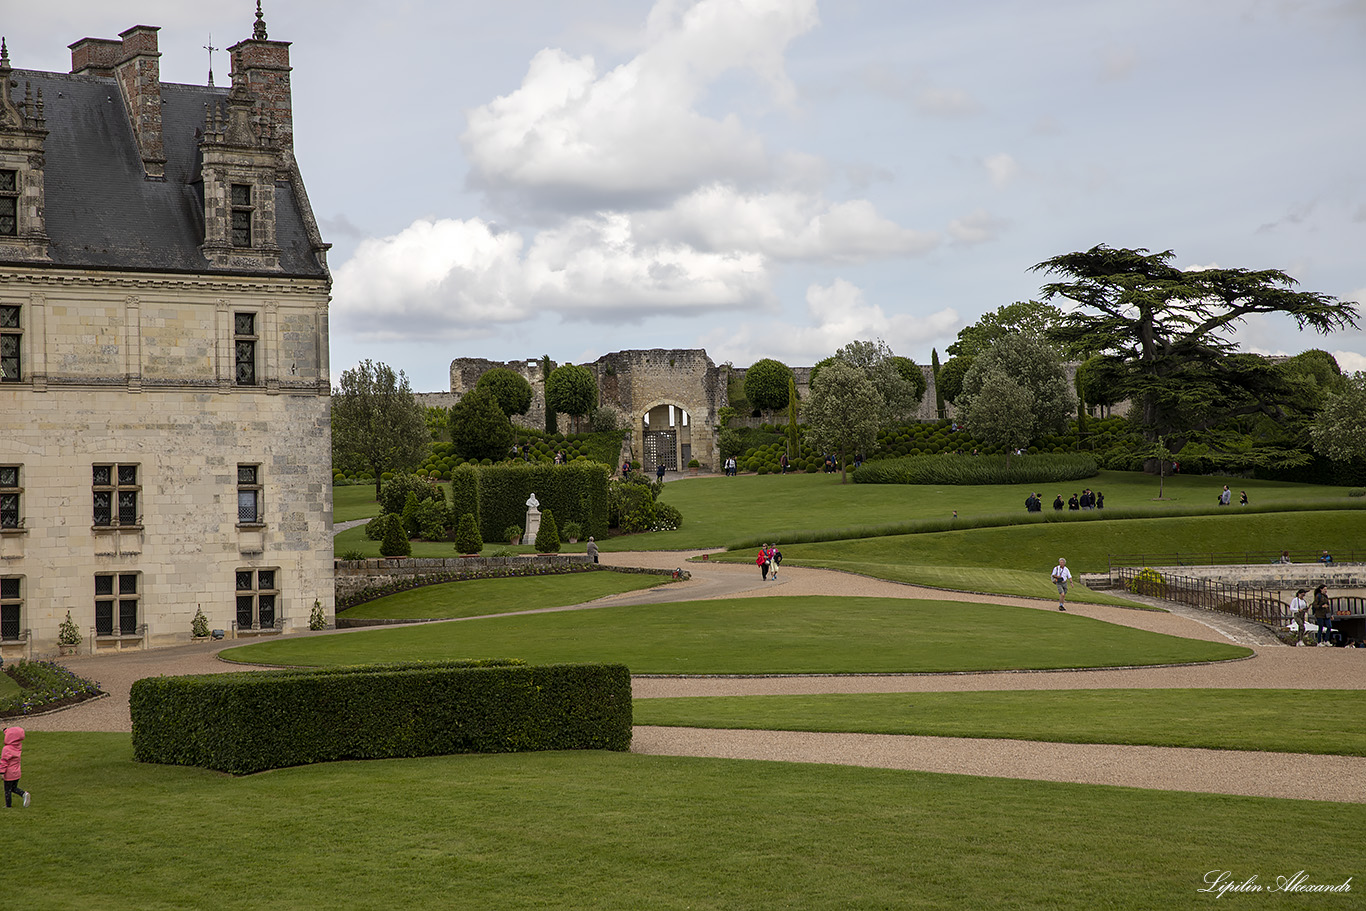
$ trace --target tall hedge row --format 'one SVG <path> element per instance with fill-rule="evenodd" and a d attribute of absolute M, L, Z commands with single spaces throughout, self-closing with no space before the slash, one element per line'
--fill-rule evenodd
<path fill-rule="evenodd" d="M 327 761 L 413 757 L 462 753 L 581 749 L 629 750 L 632 718 L 629 670 L 620 665 L 564 665 L 535 667 L 508 661 L 468 661 L 294 671 L 144 678 L 133 685 L 130 700 L 134 754 L 138 761 L 198 766 L 235 774 Z"/>
<path fill-rule="evenodd" d="M 528 497 L 534 492 L 542 510 L 551 510 L 559 523 L 574 521 L 580 525 L 585 535 L 604 537 L 608 529 L 608 481 L 612 470 L 608 466 L 594 462 L 574 462 L 567 465 L 536 463 L 484 466 L 479 469 L 478 491 L 479 509 L 477 517 L 485 541 L 503 540 L 503 531 L 511 524 L 525 528 Z"/>
<path fill-rule="evenodd" d="M 477 523 L 479 516 L 479 471 L 471 465 L 462 465 L 451 471 L 451 513 L 456 519 L 468 513 L 474 515 Z"/>

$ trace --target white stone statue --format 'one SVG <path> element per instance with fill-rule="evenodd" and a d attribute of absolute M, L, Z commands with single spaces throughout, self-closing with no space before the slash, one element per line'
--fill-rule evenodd
<path fill-rule="evenodd" d="M 532 512 L 538 511 L 539 502 L 533 491 L 526 503 L 529 511 Z"/>
<path fill-rule="evenodd" d="M 533 492 L 526 502 L 527 508 L 524 536 L 523 540 L 529 543 L 534 541 L 540 525 L 541 517 L 538 500 Z"/>

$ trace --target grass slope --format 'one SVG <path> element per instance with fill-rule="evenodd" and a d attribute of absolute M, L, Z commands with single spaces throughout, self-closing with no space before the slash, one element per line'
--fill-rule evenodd
<path fill-rule="evenodd" d="M 1021 691 L 637 699 L 634 703 L 634 723 L 671 726 L 1021 739 L 1073 743 L 1101 743 L 1366 756 L 1366 718 L 1360 711 L 1364 695 L 1359 691 L 1278 690 L 1133 689 L 1127 690 Z"/>
<path fill-rule="evenodd" d="M 1198 893 L 1211 869 L 1270 882 L 1306 868 L 1311 883 L 1340 883 L 1366 868 L 1359 806 L 941 775 L 848 767 L 640 756 L 607 752 L 515 754 L 324 764 L 237 778 L 192 769 L 132 763 L 128 734 L 34 734 L 26 743 L 24 785 L 35 794 L 31 809 L 8 811 L 6 902 L 10 907 L 63 911 L 165 911 L 187 908 L 251 911 L 282 908 L 433 909 L 466 908 L 734 911 L 868 909 L 1047 908 L 1065 910 L 1207 907 L 1216 895 Z M 1351 902 L 1351 895 L 1253 895 L 1257 909 L 1314 908 Z M 114 782 L 118 799 L 93 800 Z"/>
<path fill-rule="evenodd" d="M 613 594 L 644 589 L 664 583 L 666 577 L 605 571 L 561 575 L 472 580 L 428 586 L 384 597 L 343 611 L 339 616 L 348 619 L 448 619 L 579 604 Z"/>
<path fill-rule="evenodd" d="M 1144 665 L 1230 659 L 1251 654 L 1246 648 L 1150 633 L 1073 615 L 1013 606 L 873 598 L 774 597 L 615 607 L 557 613 L 472 620 L 456 623 L 301 639 L 283 639 L 224 650 L 226 660 L 269 664 L 328 665 L 461 657 L 514 657 L 537 663 L 582 662 L 623 663 L 635 674 L 875 673 Z"/>

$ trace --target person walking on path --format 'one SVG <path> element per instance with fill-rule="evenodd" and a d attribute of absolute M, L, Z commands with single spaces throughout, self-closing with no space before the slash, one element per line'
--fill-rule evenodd
<path fill-rule="evenodd" d="M 761 545 L 756 558 L 756 564 L 760 568 L 763 581 L 767 581 L 769 570 L 769 563 L 768 558 L 767 545 Z"/>
<path fill-rule="evenodd" d="M 657 466 L 656 472 L 657 480 L 661 483 L 663 482 L 666 470 L 664 463 L 660 462 Z"/>
<path fill-rule="evenodd" d="M 599 563 L 599 550 L 593 536 L 589 536 L 586 547 L 586 552 L 594 564 Z"/>
<path fill-rule="evenodd" d="M 1057 566 L 1052 569 L 1052 577 L 1057 587 L 1059 598 L 1058 610 L 1065 611 L 1065 598 L 1072 575 L 1068 569 L 1064 558 L 1060 558 Z"/>
<path fill-rule="evenodd" d="M 776 545 L 770 545 L 768 551 L 770 570 L 770 576 L 772 580 L 776 581 L 778 577 L 778 572 L 781 561 L 781 554 Z"/>
<path fill-rule="evenodd" d="M 1332 627 L 1331 606 L 1326 590 L 1326 584 L 1321 584 L 1314 591 L 1312 610 L 1317 629 L 1316 636 L 1316 643 L 1320 645 L 1332 645 Z"/>
<path fill-rule="evenodd" d="M 1226 506 L 1230 505 L 1232 495 L 1229 486 L 1225 485 L 1219 496 L 1219 506 Z"/>
<path fill-rule="evenodd" d="M 6 808 L 10 808 L 13 795 L 19 795 L 22 799 L 22 806 L 29 807 L 31 795 L 18 786 L 21 775 L 21 760 L 22 744 L 25 737 L 24 728 L 16 727 L 5 728 L 3 749 L 0 749 L 0 772 L 3 776 L 5 804 Z"/>
<path fill-rule="evenodd" d="M 1307 593 L 1307 589 L 1299 589 L 1289 606 L 1292 630 L 1297 630 L 1293 644 L 1297 646 L 1301 644 L 1305 632 L 1306 616 L 1308 609 L 1308 604 L 1303 597 Z"/>

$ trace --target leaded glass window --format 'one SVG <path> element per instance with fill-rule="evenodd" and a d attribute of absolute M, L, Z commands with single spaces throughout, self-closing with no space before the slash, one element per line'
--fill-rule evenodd
<path fill-rule="evenodd" d="M 0 466 L 0 529 L 13 529 L 19 527 L 20 519 L 20 496 L 22 492 L 19 482 L 20 467 L 15 465 Z"/>
<path fill-rule="evenodd" d="M 21 379 L 20 346 L 22 335 L 20 331 L 20 306 L 0 306 L 0 381 L 17 382 Z"/>
<path fill-rule="evenodd" d="M 259 465 L 238 465 L 238 523 L 253 524 L 261 521 L 261 488 L 259 484 Z"/>
<path fill-rule="evenodd" d="M 116 465 L 94 465 L 92 474 L 93 522 L 95 526 L 140 526 L 138 467 L 135 463 Z"/>
<path fill-rule="evenodd" d="M 251 231 L 252 212 L 251 208 L 251 186 L 247 184 L 231 184 L 231 225 L 232 245 L 238 247 L 248 247 L 252 246 Z"/>
<path fill-rule="evenodd" d="M 0 236 L 16 236 L 18 232 L 18 172 L 11 169 L 0 169 Z"/>
<path fill-rule="evenodd" d="M 22 596 L 22 577 L 6 577 L 0 579 L 0 639 L 9 640 L 17 640 L 21 635 L 23 601 Z"/>
<path fill-rule="evenodd" d="M 234 313 L 234 341 L 237 385 L 257 385 L 256 366 L 257 338 L 254 313 Z"/>
<path fill-rule="evenodd" d="M 275 588 L 277 569 L 246 570 L 236 571 L 236 603 L 237 623 L 238 629 L 269 629 L 274 627 L 277 619 L 277 600 L 280 592 Z"/>

